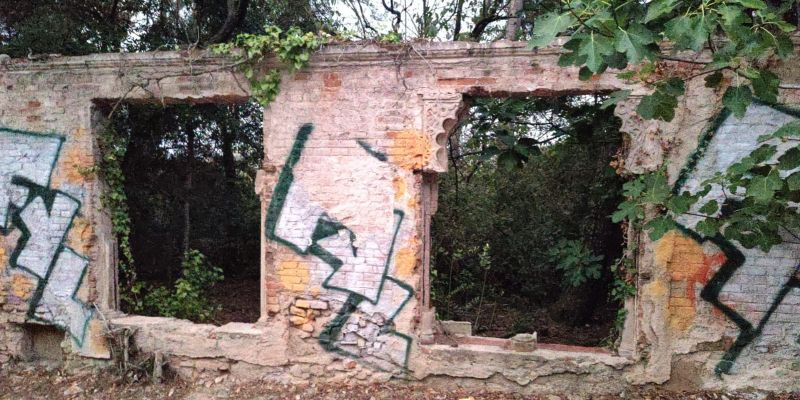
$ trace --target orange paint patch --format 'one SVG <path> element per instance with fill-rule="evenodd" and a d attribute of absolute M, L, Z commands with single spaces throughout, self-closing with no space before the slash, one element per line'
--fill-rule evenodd
<path fill-rule="evenodd" d="M 414 197 L 410 197 L 408 200 L 406 205 L 409 210 L 414 209 L 417 207 L 418 203 L 418 199 Z"/>
<path fill-rule="evenodd" d="M 19 298 L 25 300 L 29 299 L 30 296 L 35 288 L 34 284 L 33 279 L 21 274 L 14 274 L 11 281 L 11 290 L 14 295 Z"/>
<path fill-rule="evenodd" d="M 68 233 L 67 241 L 69 246 L 82 254 L 89 254 L 91 249 L 93 236 L 93 229 L 87 218 L 77 217 L 73 221 L 73 223 Z"/>
<path fill-rule="evenodd" d="M 5 248 L 1 247 L 0 248 L 0 272 L 4 271 L 6 267 L 6 265 L 8 261 Z"/>
<path fill-rule="evenodd" d="M 645 285 L 644 285 L 642 291 L 650 297 L 662 297 L 667 295 L 668 288 L 660 281 L 654 281 L 650 283 Z"/>
<path fill-rule="evenodd" d="M 80 143 L 87 143 L 88 130 L 79 128 L 72 131 L 70 138 L 65 144 L 59 159 L 59 164 L 60 168 L 54 173 L 51 184 L 52 187 L 58 187 L 66 183 L 79 185 L 85 183 L 87 176 L 87 171 L 95 164 L 90 152 L 80 147 Z"/>
<path fill-rule="evenodd" d="M 418 261 L 416 247 L 406 247 L 397 251 L 395 257 L 395 263 L 396 275 L 403 278 L 411 276 L 415 269 Z"/>
<path fill-rule="evenodd" d="M 670 312 L 670 326 L 675 330 L 685 331 L 693 324 L 696 313 L 697 301 L 697 291 L 706 284 L 713 274 L 726 260 L 724 253 L 718 252 L 710 255 L 706 254 L 702 245 L 692 238 L 675 231 L 671 231 L 665 235 L 656 243 L 655 258 L 656 263 L 666 269 L 670 276 L 669 308 Z"/>
<path fill-rule="evenodd" d="M 407 185 L 404 179 L 399 176 L 395 176 L 392 182 L 396 201 L 401 201 L 406 194 L 407 189 Z"/>
<path fill-rule="evenodd" d="M 428 164 L 431 154 L 431 144 L 429 139 L 421 131 L 410 129 L 401 131 L 391 131 L 387 133 L 388 138 L 393 140 L 391 147 L 387 148 L 387 152 L 391 162 L 400 167 L 407 170 L 419 170 Z"/>
<path fill-rule="evenodd" d="M 110 358 L 111 352 L 105 333 L 105 328 L 102 322 L 96 319 L 93 319 L 88 322 L 84 345 L 80 353 L 95 358 Z"/>
<path fill-rule="evenodd" d="M 305 292 L 310 279 L 309 265 L 301 259 L 293 259 L 280 262 L 277 268 L 277 275 L 284 288 L 287 290 L 295 292 Z"/>

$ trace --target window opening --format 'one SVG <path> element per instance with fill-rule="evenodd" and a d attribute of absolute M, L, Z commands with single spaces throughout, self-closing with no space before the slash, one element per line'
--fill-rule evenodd
<path fill-rule="evenodd" d="M 537 333 L 540 342 L 590 346 L 607 344 L 621 305 L 609 299 L 613 281 L 612 265 L 622 254 L 624 241 L 621 227 L 611 222 L 610 217 L 620 200 L 623 180 L 611 165 L 621 147 L 620 120 L 613 115 L 613 108 L 602 109 L 603 96 L 597 95 L 550 97 L 474 98 L 468 113 L 448 140 L 449 171 L 438 178 L 438 206 L 431 225 L 431 299 L 439 320 L 469 321 L 473 335 L 506 338 L 522 333 Z M 444 324 L 453 327 L 464 333 L 464 324 Z"/>
<path fill-rule="evenodd" d="M 130 241 L 137 280 L 143 289 L 132 306 L 128 303 L 126 312 L 150 315 L 163 315 L 219 324 L 230 322 L 254 322 L 259 318 L 260 234 L 261 201 L 254 190 L 254 179 L 262 157 L 262 108 L 254 102 L 238 104 L 186 104 L 165 106 L 149 104 L 122 104 L 114 114 L 111 124 L 128 145 L 121 165 L 125 180 L 125 191 L 131 223 Z M 181 297 L 180 290 L 190 294 Z"/>

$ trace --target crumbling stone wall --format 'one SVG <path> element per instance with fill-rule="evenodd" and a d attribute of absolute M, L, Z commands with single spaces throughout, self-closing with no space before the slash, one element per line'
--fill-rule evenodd
<path fill-rule="evenodd" d="M 196 72 L 219 67 L 220 63 L 197 61 L 171 53 L 132 56 L 104 55 L 76 58 L 57 58 L 38 64 L 17 59 L 0 67 L 0 227 L 0 340 L 0 360 L 25 356 L 25 346 L 20 346 L 30 335 L 22 324 L 39 323 L 55 325 L 64 329 L 75 352 L 90 357 L 108 358 L 109 352 L 100 315 L 117 308 L 115 259 L 116 245 L 110 230 L 110 221 L 100 205 L 102 186 L 90 169 L 98 159 L 95 136 L 101 127 L 101 105 L 113 99 L 146 99 L 150 101 L 199 98 L 244 97 L 243 92 L 230 76 L 221 74 L 191 75 L 194 67 Z"/>
<path fill-rule="evenodd" d="M 757 249 L 746 249 L 737 243 L 720 238 L 703 237 L 693 230 L 700 219 L 690 215 L 677 220 L 683 229 L 670 232 L 650 248 L 651 252 L 643 258 L 648 273 L 653 277 L 641 287 L 643 311 L 651 316 L 642 319 L 654 328 L 650 336 L 657 357 L 649 363 L 643 376 L 647 379 L 664 382 L 688 363 L 696 366 L 691 369 L 719 375 L 718 379 L 699 382 L 697 377 L 691 378 L 698 385 L 745 387 L 754 385 L 778 387 L 786 382 L 791 387 L 798 388 L 795 380 L 800 366 L 800 335 L 798 315 L 800 302 L 800 248 L 790 236 L 786 242 L 766 253 Z M 797 119 L 800 113 L 796 108 L 754 103 L 740 120 L 727 113 L 717 113 L 691 146 L 677 142 L 671 162 L 678 163 L 680 169 L 673 168 L 674 191 L 701 191 L 700 182 L 727 168 L 759 146 L 758 137 L 775 131 L 784 124 Z M 715 199 L 721 204 L 732 193 L 725 193 L 721 187 L 714 187 L 704 199 Z M 790 143 L 772 140 L 778 147 L 777 158 L 794 145 Z M 785 93 L 784 103 L 797 104 L 794 92 Z"/>
<path fill-rule="evenodd" d="M 104 324 L 135 329 L 134 342 L 144 352 L 162 352 L 172 368 L 185 375 L 232 375 L 285 381 L 406 379 L 429 384 L 482 386 L 532 392 L 618 392 L 627 384 L 678 382 L 686 386 L 797 388 L 799 298 L 796 273 L 797 249 L 787 244 L 767 254 L 743 250 L 691 234 L 694 221 L 681 221 L 687 230 L 673 232 L 655 244 L 638 234 L 638 295 L 627 302 L 628 317 L 618 352 L 540 344 L 535 351 L 521 351 L 507 340 L 465 336 L 438 345 L 439 328 L 428 300 L 427 271 L 430 214 L 435 213 L 436 174 L 447 171 L 446 141 L 472 96 L 549 95 L 633 89 L 633 97 L 616 108 L 628 136 L 624 170 L 637 174 L 666 164 L 676 190 L 695 190 L 696 183 L 751 150 L 756 136 L 797 116 L 789 109 L 753 104 L 742 121 L 719 115 L 721 94 L 703 86 L 702 78 L 692 80 L 672 123 L 641 121 L 632 110 L 645 89 L 618 81 L 610 74 L 588 81 L 577 80 L 577 70 L 557 67 L 558 47 L 533 52 L 520 43 L 503 42 L 491 44 L 439 43 L 378 47 L 373 45 L 330 47 L 315 55 L 308 70 L 284 77 L 280 96 L 264 111 L 264 161 L 255 188 L 263 200 L 261 320 L 257 324 L 199 325 L 173 319 L 120 315 L 117 311 L 114 242 L 100 200 L 103 184 L 86 171 L 99 157 L 93 135 L 102 127 L 103 115 L 117 101 L 228 101 L 245 97 L 243 81 L 225 69 L 226 61 L 199 54 L 161 53 L 56 59 L 40 64 L 17 59 L 0 71 L 0 149 L 0 207 L 13 222 L 0 233 L 0 356 L 22 357 L 26 322 L 56 324 L 65 329 L 77 354 L 107 358 Z M 796 73 L 789 64 L 780 71 L 789 86 L 782 93 L 783 104 L 800 104 Z M 694 65 L 674 63 L 665 69 L 672 73 L 690 73 Z M 24 252 L 36 257 L 13 257 Z"/>

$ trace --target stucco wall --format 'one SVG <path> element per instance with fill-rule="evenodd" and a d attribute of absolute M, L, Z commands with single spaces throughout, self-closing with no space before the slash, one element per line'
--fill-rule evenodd
<path fill-rule="evenodd" d="M 0 233 L 0 356 L 6 359 L 24 354 L 25 322 L 56 324 L 66 329 L 74 352 L 99 359 L 110 355 L 103 334 L 105 323 L 136 328 L 135 343 L 144 351 L 163 351 L 173 368 L 184 374 L 233 374 L 289 381 L 405 379 L 426 383 L 483 386 L 541 392 L 562 390 L 616 392 L 629 383 L 681 382 L 689 386 L 725 387 L 798 388 L 800 293 L 791 279 L 800 253 L 788 244 L 767 254 L 744 250 L 737 259 L 729 248 L 690 234 L 672 232 L 656 244 L 640 239 L 638 295 L 627 302 L 629 315 L 618 353 L 544 345 L 532 352 L 513 351 L 507 341 L 465 338 L 457 348 L 431 341 L 436 329 L 427 300 L 427 225 L 435 206 L 435 174 L 447 171 L 444 144 L 471 96 L 548 95 L 632 89 L 634 97 L 616 108 L 628 136 L 624 169 L 635 174 L 666 164 L 677 189 L 693 189 L 692 183 L 728 165 L 736 154 L 749 152 L 758 133 L 796 117 L 790 110 L 754 104 L 742 121 L 720 115 L 720 93 L 703 87 L 702 77 L 690 82 L 673 123 L 642 122 L 632 111 L 643 88 L 628 86 L 610 74 L 583 83 L 577 79 L 577 70 L 557 67 L 558 47 L 533 52 L 520 43 L 503 42 L 491 44 L 436 43 L 381 48 L 373 45 L 334 46 L 316 53 L 308 70 L 284 77 L 280 96 L 264 112 L 265 157 L 255 190 L 262 196 L 262 317 L 258 324 L 198 325 L 172 319 L 124 316 L 116 312 L 115 245 L 99 200 L 103 185 L 85 171 L 98 157 L 94 136 L 115 99 L 158 101 L 227 101 L 245 96 L 243 82 L 224 68 L 227 61 L 199 54 L 157 53 L 54 59 L 40 64 L 18 59 L 0 70 L 0 208 L 0 223 L 10 221 Z M 782 94 L 784 104 L 799 104 L 792 66 L 781 68 L 788 87 Z M 691 73 L 692 64 L 667 65 L 666 73 Z"/>

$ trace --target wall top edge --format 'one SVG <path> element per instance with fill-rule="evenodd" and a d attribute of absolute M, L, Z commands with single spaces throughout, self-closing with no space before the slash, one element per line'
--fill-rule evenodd
<path fill-rule="evenodd" d="M 311 68 L 370 63 L 377 65 L 384 63 L 395 64 L 399 61 L 417 63 L 446 62 L 450 60 L 507 57 L 526 57 L 534 61 L 538 58 L 547 59 L 565 52 L 562 46 L 568 38 L 560 36 L 552 45 L 539 49 L 531 49 L 526 42 L 501 40 L 489 43 L 418 41 L 396 44 L 380 44 L 373 41 L 339 43 L 325 46 L 313 54 L 310 64 Z M 200 70 L 212 70 L 223 69 L 232 63 L 230 58 L 211 54 L 208 50 L 195 50 L 161 51 L 134 53 L 100 53 L 82 56 L 65 56 L 55 55 L 45 56 L 43 60 L 33 61 L 24 58 L 12 59 L 4 65 L 0 65 L 0 75 L 7 73 L 24 73 L 33 71 L 92 70 L 135 68 L 151 69 L 168 68 L 196 68 Z M 704 53 L 690 57 L 698 61 L 707 59 L 708 54 Z M 800 35 L 792 37 L 796 47 L 800 48 Z M 275 64 L 274 59 L 266 62 L 267 67 Z M 669 51 L 668 44 L 664 51 Z"/>
<path fill-rule="evenodd" d="M 529 48 L 525 42 L 501 41 L 489 43 L 454 42 L 416 42 L 401 44 L 380 45 L 372 42 L 338 44 L 328 45 L 313 54 L 310 67 L 369 62 L 394 62 L 403 57 L 408 60 L 424 61 L 469 58 L 516 56 L 532 57 L 557 55 L 563 52 L 560 44 L 537 50 Z M 7 65 L 0 65 L 0 74 L 34 71 L 43 71 L 127 68 L 133 67 L 146 68 L 181 67 L 193 66 L 202 69 L 210 69 L 219 68 L 231 63 L 229 58 L 210 54 L 207 50 L 182 50 L 133 53 L 101 53 L 82 56 L 67 56 L 51 55 L 40 61 L 32 61 L 24 58 L 12 59 Z"/>

